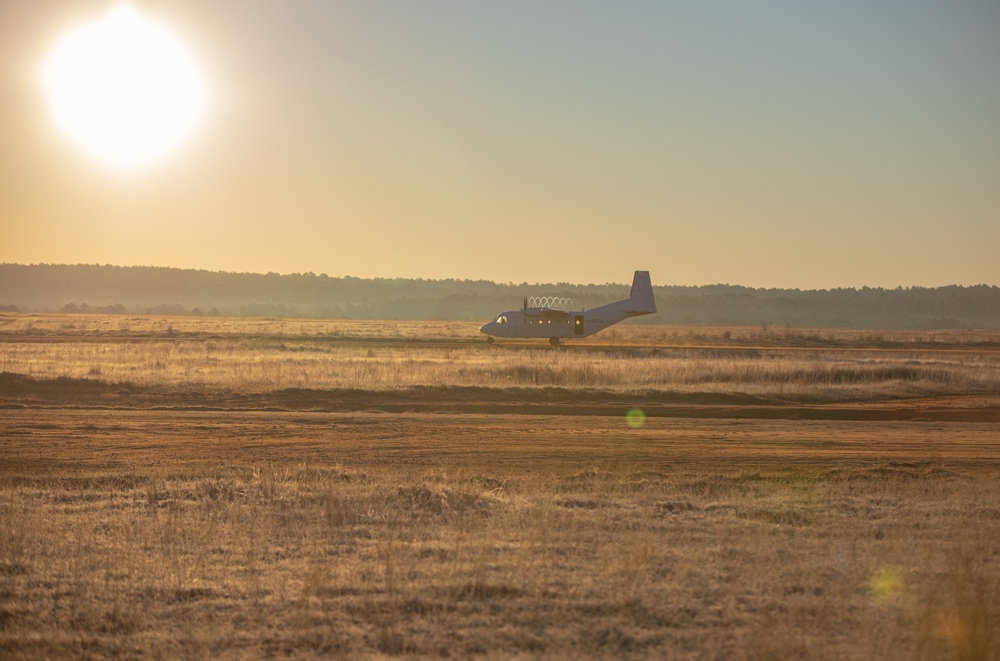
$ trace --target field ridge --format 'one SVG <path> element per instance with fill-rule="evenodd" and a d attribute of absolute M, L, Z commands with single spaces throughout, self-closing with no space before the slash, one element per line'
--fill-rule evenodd
<path fill-rule="evenodd" d="M 286 388 L 265 393 L 242 393 L 224 390 L 202 391 L 101 381 L 88 378 L 58 377 L 47 380 L 3 371 L 0 375 L 0 400 L 5 408 L 42 408 L 55 406 L 80 408 L 353 412 L 357 411 L 410 412 L 496 413 L 530 415 L 622 416 L 631 408 L 640 408 L 647 417 L 684 418 L 841 420 L 910 420 L 952 422 L 1000 422 L 1000 405 L 985 398 L 971 403 L 960 397 L 933 397 L 895 398 L 877 402 L 845 402 L 831 403 L 779 400 L 740 394 L 649 391 L 630 393 L 592 389 L 580 390 L 555 387 L 520 387 L 498 388 L 467 386 L 409 386 L 390 390 Z"/>

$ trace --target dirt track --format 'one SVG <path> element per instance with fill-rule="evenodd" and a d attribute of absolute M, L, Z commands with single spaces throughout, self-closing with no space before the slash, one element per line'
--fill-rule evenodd
<path fill-rule="evenodd" d="M 552 461 L 564 468 L 622 459 L 707 467 L 717 470 L 762 470 L 780 465 L 834 470 L 885 463 L 907 467 L 997 468 L 1000 464 L 997 403 L 974 397 L 945 397 L 865 404 L 785 405 L 732 395 L 685 395 L 656 393 L 628 398 L 619 394 L 556 389 L 414 388 L 388 392 L 287 390 L 263 394 L 181 392 L 107 384 L 83 379 L 36 380 L 8 373 L 0 374 L 0 422 L 8 462 L 56 461 L 101 465 L 119 455 L 154 462 L 160 450 L 180 451 L 186 461 L 225 460 L 227 456 L 254 463 L 311 461 L 349 463 L 486 464 L 518 470 Z M 640 429 L 627 426 L 624 413 L 639 406 L 648 416 Z"/>
<path fill-rule="evenodd" d="M 713 472 L 812 469 L 834 471 L 889 468 L 906 471 L 992 469 L 1000 468 L 1000 453 L 994 425 L 905 422 L 859 422 L 855 421 L 651 419 L 640 429 L 629 429 L 623 418 L 494 414 L 346 413 L 265 411 L 55 410 L 8 409 L 0 411 L 0 427 L 4 428 L 6 473 L 51 472 L 57 465 L 82 469 L 112 466 L 125 457 L 134 464 L 154 466 L 166 456 L 192 464 L 236 462 L 253 465 L 310 463 L 423 467 L 493 466 L 497 472 L 554 469 L 572 472 L 584 467 L 624 461 L 662 467 L 701 469 L 710 467 Z"/>

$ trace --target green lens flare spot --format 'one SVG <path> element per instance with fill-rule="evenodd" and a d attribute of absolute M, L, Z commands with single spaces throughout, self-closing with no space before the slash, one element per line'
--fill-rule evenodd
<path fill-rule="evenodd" d="M 634 429 L 637 429 L 643 426 L 646 420 L 646 415 L 640 408 L 631 408 L 626 414 L 626 421 L 629 426 Z"/>
<path fill-rule="evenodd" d="M 900 589 L 902 584 L 902 579 L 897 569 L 890 567 L 884 567 L 875 571 L 872 576 L 869 583 L 870 591 L 873 597 L 877 599 L 886 599 L 897 593 Z"/>

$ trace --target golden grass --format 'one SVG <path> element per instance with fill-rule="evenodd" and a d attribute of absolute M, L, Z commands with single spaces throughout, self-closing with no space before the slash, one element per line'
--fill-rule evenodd
<path fill-rule="evenodd" d="M 996 659 L 1000 654 L 1000 495 L 994 449 L 990 468 L 954 470 L 948 429 L 933 429 L 913 448 L 907 424 L 879 425 L 886 442 L 875 462 L 835 451 L 802 463 L 811 450 L 794 422 L 739 427 L 672 422 L 673 430 L 628 430 L 609 421 L 488 417 L 475 421 L 442 421 L 439 416 L 353 416 L 286 414 L 278 418 L 229 419 L 221 414 L 117 413 L 89 419 L 84 411 L 50 415 L 42 426 L 27 412 L 7 412 L 2 420 L 12 435 L 0 472 L 0 651 L 2 658 L 352 657 L 695 658 L 841 658 Z M 726 443 L 710 442 L 723 429 L 776 439 L 747 445 L 736 457 Z M 842 428 L 830 423 L 810 432 L 836 443 Z M 237 440 L 268 421 L 260 439 Z M 511 435 L 511 444 L 495 444 L 489 432 Z M 706 439 L 708 458 L 699 458 L 698 439 Z M 779 461 L 753 463 L 761 450 Z M 485 430 L 469 444 L 466 432 Z"/>
<path fill-rule="evenodd" d="M 39 313 L 35 314 L 0 313 L 0 337 L 15 335 L 103 337 L 229 339 L 325 339 L 330 340 L 483 342 L 484 336 L 477 330 L 482 322 L 438 321 L 344 320 L 277 318 Z M 568 341 L 573 345 L 605 344 L 651 346 L 775 346 L 859 346 L 908 347 L 925 345 L 942 347 L 979 345 L 1000 348 L 1000 330 L 930 330 L 924 331 L 810 328 L 775 326 L 732 326 L 656 325 L 637 323 L 619 324 L 588 338 Z"/>
<path fill-rule="evenodd" d="M 315 338 L 330 340 L 360 339 L 378 341 L 421 340 L 446 341 L 478 341 L 484 338 L 478 331 L 479 324 L 450 321 L 433 322 L 417 321 L 335 320 L 280 318 L 171 316 L 153 315 L 61 314 L 0 314 L 0 339 L 5 335 L 31 335 L 45 337 L 99 337 L 189 339 L 276 339 Z"/>
<path fill-rule="evenodd" d="M 492 390 L 483 410 L 493 410 L 507 389 L 561 388 L 622 394 L 615 401 L 642 401 L 642 393 L 724 393 L 791 402 L 829 402 L 939 396 L 994 402 L 1000 393 L 996 334 L 861 333 L 743 329 L 623 326 L 559 350 L 538 342 L 484 345 L 473 325 L 50 315 L 0 315 L 0 371 L 46 379 L 67 376 L 191 395 L 178 409 L 136 408 L 126 396 L 93 410 L 39 391 L 34 400 L 0 399 L 0 659 L 73 658 L 766 658 L 1000 659 L 1000 462 L 995 423 L 649 418 L 635 430 L 620 416 L 339 412 L 284 410 L 241 408 L 241 395 L 297 388 L 385 391 L 418 386 L 481 386 Z M 219 410 L 196 410 L 210 400 Z"/>
<path fill-rule="evenodd" d="M 934 334 L 895 332 L 878 345 L 861 345 L 864 336 L 832 330 L 819 347 L 810 347 L 806 338 L 820 336 L 815 331 L 762 345 L 761 329 L 716 329 L 710 338 L 704 329 L 625 325 L 556 351 L 541 341 L 485 345 L 474 326 L 463 324 L 344 322 L 183 318 L 173 319 L 137 318 L 14 315 L 0 336 L 20 340 L 6 342 L 0 358 L 0 370 L 40 378 L 74 377 L 144 386 L 260 393 L 291 388 L 383 391 L 417 386 L 471 386 L 493 388 L 556 387 L 630 393 L 647 391 L 739 394 L 780 401 L 851 401 L 958 394 L 992 397 L 1000 396 L 1000 352 L 992 344 L 1000 335 Z M 664 342 L 679 333 L 692 333 L 690 345 L 669 345 Z"/>

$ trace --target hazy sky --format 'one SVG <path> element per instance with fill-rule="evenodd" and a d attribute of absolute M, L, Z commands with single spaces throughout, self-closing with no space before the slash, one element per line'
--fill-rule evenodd
<path fill-rule="evenodd" d="M 78 22 L 103 15 L 113 3 L 80 0 L 0 1 L 0 261 L 172 266 L 216 270 L 392 277 L 463 278 L 521 282 L 630 282 L 633 269 L 649 269 L 655 284 L 735 284 L 795 288 L 1000 283 L 1000 1 L 918 0 L 597 2 L 536 0 L 492 2 L 280 0 L 136 0 L 133 7 L 168 24 L 199 60 L 210 88 L 210 111 L 192 138 L 170 157 L 143 170 L 108 170 L 80 151 L 55 127 L 41 82 L 41 65 L 61 34 Z"/>

